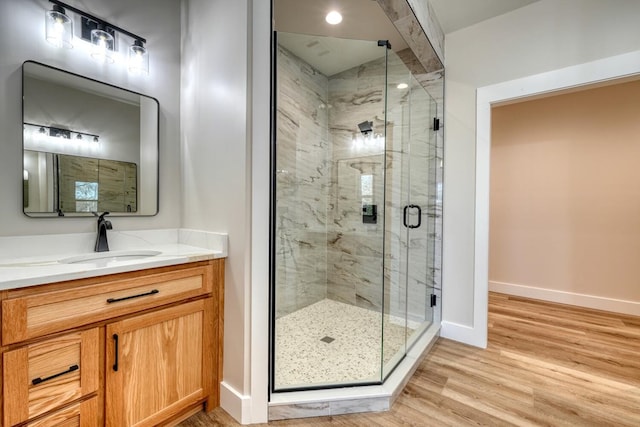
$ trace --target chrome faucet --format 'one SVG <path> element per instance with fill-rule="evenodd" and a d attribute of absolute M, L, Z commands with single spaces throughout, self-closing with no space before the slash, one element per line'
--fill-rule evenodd
<path fill-rule="evenodd" d="M 105 215 L 109 215 L 109 212 L 104 212 L 100 215 L 96 212 L 91 212 L 98 217 L 97 224 L 97 237 L 95 247 L 95 252 L 102 252 L 109 251 L 109 248 L 107 238 L 107 230 L 112 230 L 112 225 L 110 221 L 105 219 Z"/>

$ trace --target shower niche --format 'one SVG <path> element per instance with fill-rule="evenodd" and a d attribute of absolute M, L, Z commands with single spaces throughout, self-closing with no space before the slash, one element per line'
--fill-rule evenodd
<path fill-rule="evenodd" d="M 383 383 L 423 332 L 439 330 L 442 172 L 442 130 L 432 126 L 442 116 L 443 74 L 441 64 L 428 70 L 396 32 L 386 39 L 363 39 L 301 33 L 295 26 L 279 25 L 278 0 L 273 4 L 277 32 L 274 37 L 274 118 L 272 212 L 272 271 L 271 392 L 279 392 Z"/>

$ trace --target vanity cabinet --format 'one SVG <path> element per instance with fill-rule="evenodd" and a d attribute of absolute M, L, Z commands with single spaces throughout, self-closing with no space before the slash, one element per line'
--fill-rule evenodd
<path fill-rule="evenodd" d="M 222 370 L 222 325 L 224 259 L 213 260 L 77 280 L 0 292 L 2 325 L 1 338 L 2 382 L 1 417 L 3 426 L 25 425 L 34 426 L 151 426 L 173 422 L 205 405 L 209 410 L 219 405 L 219 386 Z"/>

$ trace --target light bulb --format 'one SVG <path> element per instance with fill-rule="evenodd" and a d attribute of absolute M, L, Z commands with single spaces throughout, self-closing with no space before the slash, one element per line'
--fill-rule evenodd
<path fill-rule="evenodd" d="M 343 21 L 342 20 L 342 15 L 337 11 L 330 11 L 326 16 L 325 18 L 326 22 L 332 25 L 336 25 Z"/>

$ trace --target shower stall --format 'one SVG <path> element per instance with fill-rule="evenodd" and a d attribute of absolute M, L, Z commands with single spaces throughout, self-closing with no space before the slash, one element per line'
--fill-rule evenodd
<path fill-rule="evenodd" d="M 401 52 L 394 51 L 387 40 L 368 41 L 278 32 L 275 45 L 275 105 L 273 158 L 271 391 L 277 392 L 383 383 L 414 343 L 427 330 L 440 327 L 440 247 L 442 179 L 442 134 L 439 128 L 442 102 L 435 99 L 416 78 L 414 63 Z M 344 61 L 318 61 L 324 51 L 340 51 Z"/>

